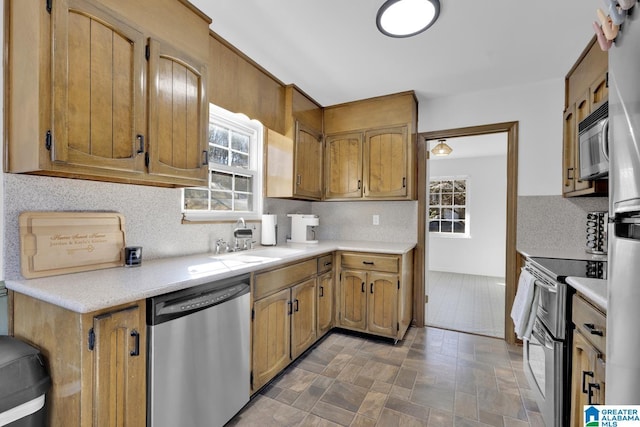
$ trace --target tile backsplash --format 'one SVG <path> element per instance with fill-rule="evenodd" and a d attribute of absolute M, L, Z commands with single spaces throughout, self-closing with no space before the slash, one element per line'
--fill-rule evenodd
<path fill-rule="evenodd" d="M 572 251 L 584 251 L 586 242 L 586 221 L 587 213 L 591 211 L 608 211 L 608 199 L 604 197 L 566 198 L 559 196 L 519 196 L 518 201 L 517 249 L 548 249 L 555 250 L 560 249 Z"/>

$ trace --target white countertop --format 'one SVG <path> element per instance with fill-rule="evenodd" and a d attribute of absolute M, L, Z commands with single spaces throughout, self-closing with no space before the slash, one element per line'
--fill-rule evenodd
<path fill-rule="evenodd" d="M 259 247 L 252 251 L 244 251 L 231 254 L 217 255 L 209 253 L 161 259 L 143 260 L 141 266 L 130 268 L 120 267 L 36 279 L 4 280 L 8 289 L 48 302 L 79 313 L 87 313 L 226 278 L 231 277 L 338 250 L 395 254 L 405 254 L 415 247 L 415 243 L 401 243 L 350 241 L 325 241 L 317 244 L 288 244 L 275 247 Z M 291 250 L 278 259 L 272 257 L 260 259 L 260 250 L 267 255 L 271 248 L 287 248 Z M 253 262 L 224 262 L 225 257 L 232 261 L 233 256 L 244 256 Z"/>
<path fill-rule="evenodd" d="M 575 277 L 570 276 L 566 278 L 566 282 L 575 289 L 582 294 L 605 312 L 607 311 L 607 280 L 589 278 Z"/>

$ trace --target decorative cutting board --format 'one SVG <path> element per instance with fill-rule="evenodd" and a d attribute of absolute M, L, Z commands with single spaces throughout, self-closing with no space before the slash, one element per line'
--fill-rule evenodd
<path fill-rule="evenodd" d="M 92 212 L 22 212 L 19 217 L 21 272 L 25 278 L 34 278 L 120 266 L 124 263 L 123 249 L 125 245 L 124 217 L 116 213 Z"/>

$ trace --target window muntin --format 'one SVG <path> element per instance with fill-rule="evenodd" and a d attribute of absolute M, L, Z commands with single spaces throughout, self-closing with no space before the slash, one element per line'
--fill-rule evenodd
<path fill-rule="evenodd" d="M 433 233 L 439 233 L 452 235 L 469 236 L 469 216 L 467 203 L 468 195 L 468 177 L 437 177 L 430 180 L 429 187 L 429 206 L 428 210 L 429 226 L 429 231 Z"/>
<path fill-rule="evenodd" d="M 262 125 L 241 115 L 234 114 L 210 104 L 209 145 L 208 150 L 209 166 L 208 187 L 187 188 L 183 190 L 182 203 L 183 212 L 187 219 L 223 219 L 240 217 L 248 218 L 259 218 L 262 207 Z"/>

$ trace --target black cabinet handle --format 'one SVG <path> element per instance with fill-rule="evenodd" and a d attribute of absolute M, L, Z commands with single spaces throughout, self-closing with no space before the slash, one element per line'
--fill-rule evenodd
<path fill-rule="evenodd" d="M 357 189 L 360 190 L 361 188 L 361 180 L 358 180 L 358 184 Z"/>
<path fill-rule="evenodd" d="M 595 325 L 591 323 L 586 323 L 582 325 L 593 335 L 602 336 L 603 336 L 603 331 L 601 330 L 596 329 Z"/>
<path fill-rule="evenodd" d="M 370 285 L 370 293 L 373 294 L 374 292 L 374 286 L 373 281 Z"/>
<path fill-rule="evenodd" d="M 325 267 L 333 265 L 332 264 L 332 263 L 330 260 L 329 262 L 325 262 L 324 265 Z"/>
<path fill-rule="evenodd" d="M 144 135 L 140 134 L 139 133 L 136 137 L 137 141 L 138 139 L 139 146 L 137 152 L 137 154 L 139 154 L 143 153 L 145 148 L 144 145 Z"/>
<path fill-rule="evenodd" d="M 597 383 L 589 383 L 588 386 L 588 405 L 590 405 L 597 404 L 592 401 L 592 398 L 594 394 L 593 389 L 600 390 L 600 385 Z"/>
<path fill-rule="evenodd" d="M 361 287 L 361 292 L 363 293 L 367 292 L 365 290 L 365 282 L 362 282 Z"/>
<path fill-rule="evenodd" d="M 295 312 L 299 312 L 299 300 L 297 299 L 295 299 Z"/>
<path fill-rule="evenodd" d="M 366 265 L 374 265 L 374 262 L 370 261 L 363 261 L 362 263 Z"/>
<path fill-rule="evenodd" d="M 582 393 L 588 393 L 588 391 L 586 385 L 586 376 L 592 377 L 593 379 L 594 375 L 594 372 L 592 371 L 583 371 L 582 374 Z"/>
<path fill-rule="evenodd" d="M 208 152 L 207 150 L 203 150 L 202 155 L 202 166 L 207 166 L 209 162 L 208 161 Z"/>
<path fill-rule="evenodd" d="M 134 338 L 134 349 L 130 352 L 130 356 L 139 356 L 140 354 L 140 335 L 138 331 L 136 330 L 132 330 L 130 334 L 130 336 Z"/>
<path fill-rule="evenodd" d="M 323 297 L 324 297 L 324 291 L 323 286 L 320 286 L 319 291 L 320 289 L 320 295 L 318 296 Z"/>
<path fill-rule="evenodd" d="M 403 177 L 402 186 L 404 188 L 406 188 L 406 177 Z"/>

